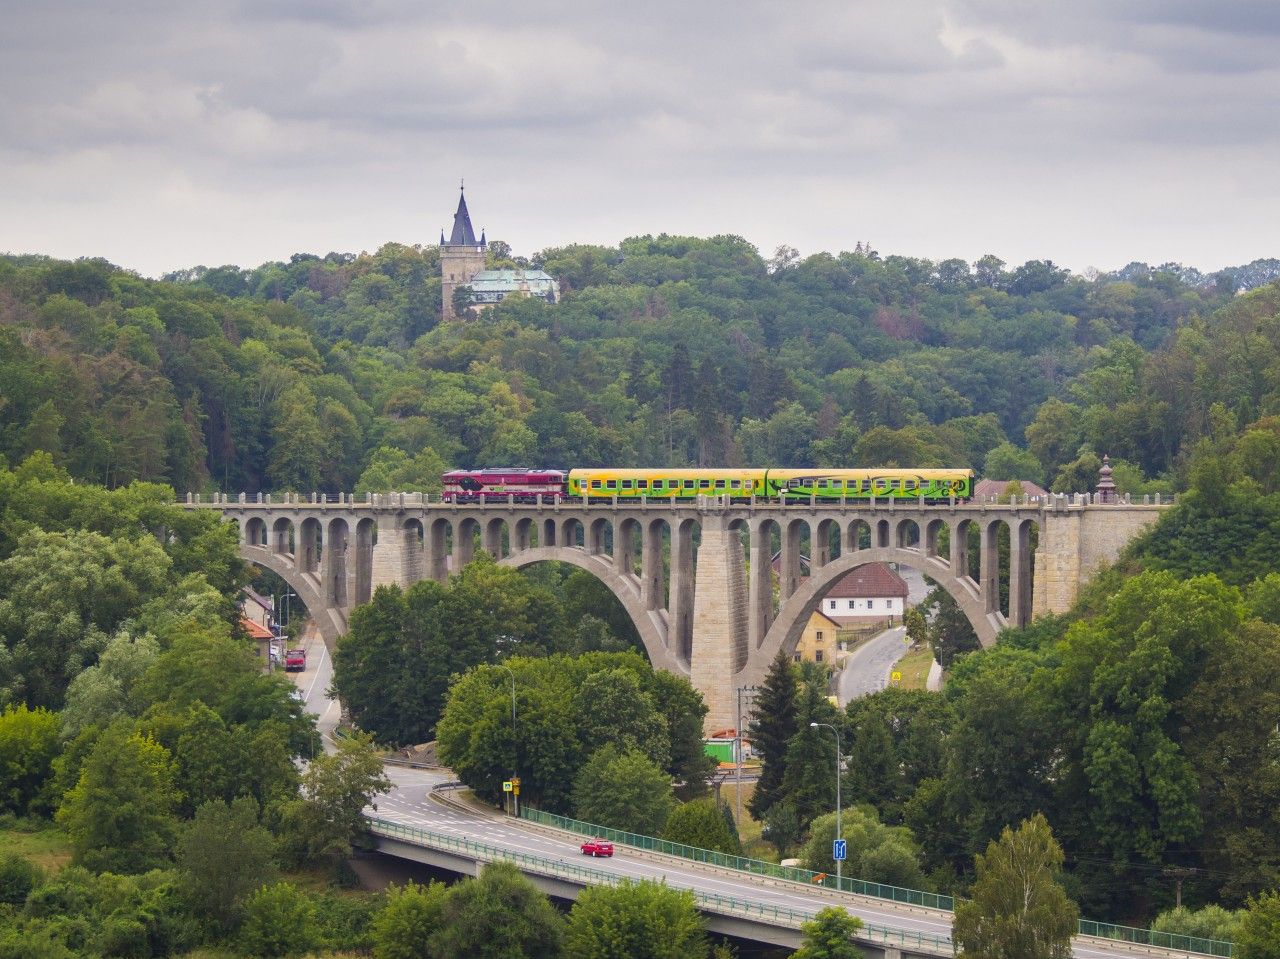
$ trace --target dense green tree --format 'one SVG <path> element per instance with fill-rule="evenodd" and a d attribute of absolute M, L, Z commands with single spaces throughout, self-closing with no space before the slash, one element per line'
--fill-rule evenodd
<path fill-rule="evenodd" d="M 845 876 L 907 888 L 924 889 L 927 885 L 920 863 L 920 850 L 909 827 L 883 825 L 872 806 L 854 806 L 842 811 L 842 837 L 846 840 L 847 858 L 842 869 Z M 834 812 L 816 818 L 811 825 L 809 837 L 800 854 L 803 867 L 816 871 L 834 874 L 836 866 L 832 856 L 832 842 L 836 837 Z"/>
<path fill-rule="evenodd" d="M 178 840 L 175 857 L 183 888 L 194 911 L 208 917 L 223 931 L 231 929 L 246 896 L 273 878 L 274 841 L 270 833 L 258 822 L 258 804 L 250 797 L 242 797 L 228 804 L 219 800 L 208 801 L 197 809 L 193 820 L 186 826 Z"/>
<path fill-rule="evenodd" d="M 437 959 L 463 955 L 499 959 L 555 959 L 560 956 L 565 922 L 549 901 L 514 864 L 494 863 L 485 866 L 478 878 L 466 880 L 448 889 L 440 898 L 440 924 L 430 938 L 430 954 Z"/>
<path fill-rule="evenodd" d="M 416 492 L 439 496 L 442 490 L 442 476 L 447 468 L 445 463 L 430 447 L 420 450 L 414 457 L 399 448 L 383 446 L 374 451 L 355 486 L 356 493 Z"/>
<path fill-rule="evenodd" d="M 173 811 L 177 801 L 172 760 L 163 746 L 132 731 L 127 723 L 116 722 L 99 736 L 83 765 L 77 784 L 66 796 L 56 816 L 70 838 L 76 861 L 96 870 L 135 874 L 166 863 L 177 824 Z"/>
<path fill-rule="evenodd" d="M 802 946 L 792 954 L 793 959 L 858 959 L 863 953 L 851 940 L 864 925 L 859 918 L 838 907 L 830 906 L 819 910 L 815 917 L 802 925 Z"/>
<path fill-rule="evenodd" d="M 390 789 L 391 785 L 384 772 L 380 756 L 371 739 L 365 733 L 339 739 L 334 753 L 320 755 L 311 760 L 302 778 L 301 797 L 282 806 L 287 842 L 297 858 L 308 860 L 337 860 L 350 854 L 355 839 L 365 830 L 364 808 L 374 804 L 377 795 Z"/>
<path fill-rule="evenodd" d="M 618 752 L 613 746 L 605 746 L 593 753 L 574 780 L 574 806 L 577 818 L 587 822 L 655 837 L 660 834 L 675 804 L 668 776 L 639 751 Z"/>
<path fill-rule="evenodd" d="M 801 822 L 806 823 L 826 810 L 834 808 L 838 770 L 836 753 L 837 741 L 831 730 L 823 726 L 813 727 L 809 723 L 824 723 L 838 726 L 838 716 L 834 707 L 826 700 L 823 690 L 809 682 L 800 686 L 797 702 L 797 730 L 789 742 L 785 758 L 785 770 L 780 793 L 794 809 Z"/>
<path fill-rule="evenodd" d="M 1010 443 L 1006 442 L 988 452 L 982 468 L 983 477 L 1000 480 L 1020 480 L 1033 482 L 1039 484 L 1044 481 L 1044 469 L 1031 451 L 1022 450 Z"/>
<path fill-rule="evenodd" d="M 662 831 L 661 838 L 677 843 L 737 855 L 741 854 L 741 845 L 737 833 L 722 813 L 714 799 L 702 798 L 679 804 L 672 810 Z"/>
<path fill-rule="evenodd" d="M 422 886 L 411 881 L 403 886 L 392 886 L 388 891 L 386 902 L 373 920 L 371 931 L 374 959 L 420 959 L 429 955 L 428 948 L 431 937 L 440 926 L 443 900 L 447 887 L 437 881 Z"/>
<path fill-rule="evenodd" d="M 669 767 L 670 749 L 667 726 L 651 699 L 645 692 L 638 677 L 629 670 L 619 668 L 590 674 L 583 680 L 576 693 L 575 706 L 582 740 L 595 750 L 610 745 L 622 752 L 639 750 L 661 769 Z"/>
<path fill-rule="evenodd" d="M 1030 959 L 1065 959 L 1071 955 L 1071 939 L 1077 929 L 1079 912 L 1059 883 L 1063 854 L 1043 816 L 1038 814 L 1014 829 L 1005 827 L 998 842 L 989 843 L 986 853 L 975 858 L 977 876 L 969 900 L 957 901 L 952 935 L 961 956 L 1001 959 L 1013 955 Z"/>
<path fill-rule="evenodd" d="M 1269 959 L 1280 953 L 1280 892 L 1265 892 L 1248 901 L 1237 932 L 1233 954 L 1241 959 Z"/>
<path fill-rule="evenodd" d="M 775 847 L 780 858 L 786 856 L 791 848 L 804 832 L 803 827 L 794 808 L 786 799 L 773 804 L 766 814 L 762 830 L 762 836 Z"/>
<path fill-rule="evenodd" d="M 42 877 L 39 869 L 24 857 L 14 854 L 8 854 L 0 858 L 0 905 L 19 906 L 24 904 L 29 894 L 39 883 Z"/>
<path fill-rule="evenodd" d="M 616 886 L 591 886 L 581 891 L 569 914 L 566 929 L 564 955 L 569 959 L 695 959 L 708 955 L 705 921 L 699 912 L 692 893 L 647 880 L 636 883 L 625 882 Z"/>
<path fill-rule="evenodd" d="M 771 806 L 782 798 L 788 748 L 798 729 L 797 680 L 791 660 L 780 650 L 771 665 L 763 687 L 755 699 L 747 734 L 755 755 L 761 759 L 762 769 L 749 803 L 750 814 L 758 820 L 763 820 Z"/>
<path fill-rule="evenodd" d="M 1230 942 L 1234 941 L 1238 934 L 1242 913 L 1230 911 L 1217 904 L 1211 904 L 1198 909 L 1192 909 L 1186 906 L 1178 906 L 1160 913 L 1152 923 L 1152 930 L 1176 935 Z"/>
<path fill-rule="evenodd" d="M 42 707 L 30 711 L 24 703 L 14 707 L 7 707 L 0 715 L 0 811 L 22 816 L 32 811 L 53 773 L 53 762 L 59 751 L 57 716 Z"/>
<path fill-rule="evenodd" d="M 149 634 L 134 638 L 122 630 L 114 636 L 102 652 L 97 662 L 74 677 L 68 686 L 64 705 L 60 714 L 63 735 L 71 739 L 87 726 L 97 725 L 106 726 L 119 716 L 139 716 L 144 704 L 134 694 L 134 687 L 159 654 L 159 645 Z"/>
<path fill-rule="evenodd" d="M 928 637 L 936 659 L 944 670 L 950 668 L 958 656 L 979 649 L 981 645 L 967 616 L 947 591 L 936 584 L 926 596 L 921 606 L 930 613 Z"/>
<path fill-rule="evenodd" d="M 285 957 L 303 954 L 318 944 L 319 930 L 315 907 L 307 895 L 287 881 L 262 886 L 249 896 L 245 904 L 245 919 L 239 933 L 239 943 L 247 955 L 258 957 Z"/>

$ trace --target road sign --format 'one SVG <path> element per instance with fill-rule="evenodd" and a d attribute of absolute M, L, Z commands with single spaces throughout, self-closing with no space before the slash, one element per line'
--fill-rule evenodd
<path fill-rule="evenodd" d="M 847 857 L 847 852 L 846 841 L 842 839 L 837 839 L 833 841 L 833 859 L 837 861 L 844 861 Z"/>
<path fill-rule="evenodd" d="M 510 781 L 504 781 L 502 785 L 504 792 L 513 792 L 513 783 Z"/>
<path fill-rule="evenodd" d="M 891 674 L 891 681 L 895 683 L 901 682 L 902 676 L 900 671 L 895 670 Z"/>

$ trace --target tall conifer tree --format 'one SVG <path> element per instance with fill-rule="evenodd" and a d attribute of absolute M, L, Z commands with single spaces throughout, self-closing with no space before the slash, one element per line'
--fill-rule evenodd
<path fill-rule="evenodd" d="M 794 667 L 785 652 L 780 650 L 772 664 L 761 693 L 756 699 L 748 734 L 754 753 L 762 759 L 763 765 L 760 778 L 749 802 L 750 813 L 758 820 L 763 820 L 770 807 L 781 798 L 782 783 L 785 773 L 786 756 L 790 741 L 797 731 L 797 679 Z"/>

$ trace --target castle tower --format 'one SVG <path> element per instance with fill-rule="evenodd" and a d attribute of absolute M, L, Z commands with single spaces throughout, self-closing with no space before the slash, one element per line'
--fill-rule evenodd
<path fill-rule="evenodd" d="M 460 197 L 450 236 L 447 242 L 442 231 L 440 242 L 440 255 L 442 278 L 443 321 L 458 319 L 453 306 L 454 291 L 459 287 L 468 285 L 475 274 L 486 268 L 486 242 L 483 236 L 477 241 L 470 219 L 465 197 L 460 188 Z"/>

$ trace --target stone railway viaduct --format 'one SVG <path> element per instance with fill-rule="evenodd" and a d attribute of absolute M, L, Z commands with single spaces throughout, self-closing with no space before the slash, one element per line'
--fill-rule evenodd
<path fill-rule="evenodd" d="M 849 570 L 870 562 L 895 562 L 916 568 L 946 589 L 967 615 L 983 645 L 992 645 L 1001 629 L 1071 607 L 1081 587 L 1100 567 L 1114 561 L 1125 544 L 1158 518 L 1163 503 L 1104 502 L 1096 495 L 1052 496 L 1043 502 L 926 504 L 883 503 L 787 505 L 702 498 L 692 503 L 653 499 L 635 503 L 561 501 L 532 504 L 451 504 L 432 502 L 422 494 L 346 495 L 331 503 L 323 497 L 215 494 L 212 501 L 188 495 L 188 508 L 216 510 L 239 527 L 242 558 L 279 574 L 306 604 L 330 649 L 346 630 L 349 612 L 382 584 L 408 585 L 425 578 L 442 581 L 473 558 L 477 545 L 504 565 L 519 568 L 545 561 L 565 562 L 595 575 L 617 597 L 635 624 L 653 665 L 688 677 L 707 700 L 707 731 L 734 726 L 735 687 L 760 683 L 779 648 L 790 652 L 827 590 Z M 1000 538 L 1008 530 L 1008 601 L 1002 603 Z M 780 544 L 780 572 L 776 604 L 771 561 Z M 808 556 L 809 577 L 801 576 L 802 553 Z M 1031 549 L 1033 527 L 1039 544 Z"/>

